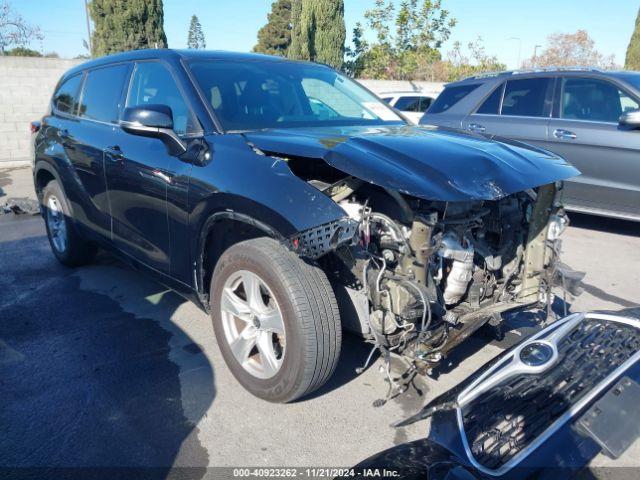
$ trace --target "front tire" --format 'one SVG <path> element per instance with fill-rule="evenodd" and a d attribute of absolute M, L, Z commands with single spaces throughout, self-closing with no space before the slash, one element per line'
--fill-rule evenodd
<path fill-rule="evenodd" d="M 73 267 L 84 265 L 91 262 L 95 256 L 97 250 L 95 246 L 83 239 L 77 231 L 71 217 L 68 202 L 60 186 L 56 180 L 52 180 L 44 187 L 42 195 L 42 204 L 44 208 L 44 216 L 48 239 L 52 250 L 57 259 L 66 266 Z"/>
<path fill-rule="evenodd" d="M 304 261 L 273 239 L 259 238 L 241 242 L 231 247 L 223 253 L 216 265 L 211 286 L 211 312 L 214 330 L 224 359 L 236 379 L 252 394 L 267 401 L 281 403 L 293 401 L 319 388 L 330 378 L 336 367 L 341 349 L 342 331 L 336 299 L 326 276 L 320 268 Z"/>

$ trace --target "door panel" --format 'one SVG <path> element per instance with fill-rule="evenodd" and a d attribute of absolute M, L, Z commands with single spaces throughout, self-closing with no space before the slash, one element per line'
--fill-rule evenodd
<path fill-rule="evenodd" d="M 114 137 L 114 126 L 85 120 L 80 120 L 72 131 L 74 137 L 68 141 L 74 146 L 69 154 L 74 170 L 76 188 L 73 189 L 82 193 L 73 204 L 75 218 L 83 225 L 105 238 L 110 238 L 111 223 L 105 176 L 104 149 Z"/>
<path fill-rule="evenodd" d="M 547 134 L 553 89 L 553 79 L 546 77 L 535 77 L 522 79 L 510 80 L 498 86 L 494 90 L 478 108 L 476 112 L 469 115 L 463 120 L 463 129 L 473 132 L 510 138 L 546 148 L 548 135 Z"/>
<path fill-rule="evenodd" d="M 118 136 L 107 156 L 107 179 L 113 226 L 113 238 L 117 246 L 125 252 L 160 272 L 170 276 L 172 268 L 171 240 L 167 194 L 187 196 L 185 190 L 174 186 L 175 174 L 180 166 L 180 160 L 170 156 L 162 140 L 132 135 L 118 128 Z M 131 107 L 149 104 L 160 104 L 168 106 L 172 112 L 174 131 L 180 135 L 194 133 L 196 123 L 178 85 L 167 66 L 157 61 L 145 61 L 137 63 L 132 75 L 126 106 Z"/>
<path fill-rule="evenodd" d="M 108 191 L 112 220 L 112 234 L 115 245 L 125 253 L 162 272 L 168 274 L 170 269 L 170 246 L 167 215 L 167 186 L 173 176 L 168 169 L 171 158 L 163 142 L 157 139 L 131 135 L 119 129 L 114 141 L 105 152 Z"/>
<path fill-rule="evenodd" d="M 543 148 L 548 148 L 547 133 L 549 122 L 549 118 L 537 118 L 505 117 L 496 115 L 470 114 L 463 121 L 463 129 L 473 132 L 499 136 L 513 139 L 539 146 Z"/>
<path fill-rule="evenodd" d="M 565 184 L 565 203 L 571 207 L 612 211 L 622 214 L 640 215 L 640 132 L 620 129 L 616 121 L 624 111 L 636 109 L 640 106 L 637 100 L 610 81 L 595 78 L 570 76 L 562 79 L 562 86 L 558 100 L 558 117 L 551 120 L 549 130 L 550 149 L 562 156 L 579 169 L 583 174 Z"/>
<path fill-rule="evenodd" d="M 613 210 L 629 214 L 640 215 L 640 131 L 622 131 L 615 124 L 552 119 L 549 128 L 550 149 L 570 162 L 581 172 L 580 176 L 565 183 L 565 201 L 567 205 L 595 209 Z M 561 131 L 569 132 L 576 137 L 558 135 Z"/>

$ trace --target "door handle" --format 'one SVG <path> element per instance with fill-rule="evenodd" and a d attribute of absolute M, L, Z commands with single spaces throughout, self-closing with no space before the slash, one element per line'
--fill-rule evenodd
<path fill-rule="evenodd" d="M 124 155 L 121 149 L 118 145 L 114 145 L 116 146 L 110 146 L 105 149 L 105 152 L 110 160 L 114 162 L 120 162 L 124 159 Z"/>
<path fill-rule="evenodd" d="M 553 131 L 553 135 L 556 139 L 573 140 L 577 138 L 576 134 L 570 131 L 562 129 L 556 129 Z"/>
<path fill-rule="evenodd" d="M 472 123 L 468 125 L 467 129 L 472 132 L 479 133 L 485 133 L 486 129 L 483 125 L 475 123 Z"/>

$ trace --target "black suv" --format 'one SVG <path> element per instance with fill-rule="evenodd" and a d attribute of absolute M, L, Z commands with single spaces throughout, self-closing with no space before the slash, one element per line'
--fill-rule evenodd
<path fill-rule="evenodd" d="M 48 115 L 34 125 L 34 179 L 53 252 L 62 263 L 74 267 L 90 261 L 99 246 L 110 250 L 210 311 L 221 351 L 234 375 L 251 392 L 270 401 L 291 401 L 321 386 L 335 370 L 340 351 L 342 326 L 358 332 L 382 351 L 402 354 L 422 373 L 432 368 L 447 352 L 485 322 L 504 311 L 536 307 L 548 298 L 556 260 L 553 244 L 565 221 L 559 202 L 560 181 L 579 173 L 554 154 L 514 142 L 494 142 L 481 136 L 442 129 L 412 126 L 373 94 L 328 67 L 258 55 L 195 51 L 148 50 L 124 53 L 87 62 L 64 74 L 55 91 Z"/>

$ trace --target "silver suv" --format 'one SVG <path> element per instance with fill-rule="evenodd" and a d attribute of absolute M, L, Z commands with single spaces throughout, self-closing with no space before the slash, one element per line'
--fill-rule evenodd
<path fill-rule="evenodd" d="M 448 84 L 423 117 L 419 123 L 457 128 L 492 136 L 507 137 L 540 146 L 562 156 L 580 170 L 583 174 L 566 182 L 564 204 L 570 210 L 640 221 L 640 72 L 604 71 L 588 68 L 572 68 L 506 72 L 471 77 L 455 83 Z"/>

